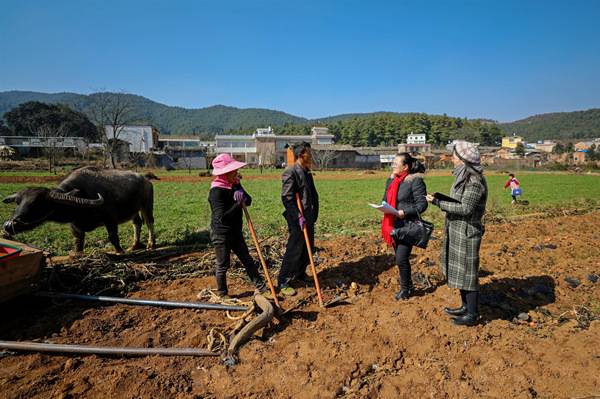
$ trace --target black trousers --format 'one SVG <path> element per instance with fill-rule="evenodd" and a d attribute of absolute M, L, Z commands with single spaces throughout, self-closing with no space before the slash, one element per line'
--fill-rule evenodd
<path fill-rule="evenodd" d="M 278 278 L 278 282 L 279 286 L 283 286 L 288 285 L 290 281 L 306 273 L 306 268 L 310 261 L 303 231 L 295 221 L 288 220 L 288 232 L 289 236 L 286 248 Z M 314 253 L 314 223 L 306 223 L 311 248 Z"/>
<path fill-rule="evenodd" d="M 412 246 L 398 243 L 395 250 L 395 258 L 396 264 L 399 270 L 400 282 L 401 289 L 406 290 L 413 288 L 411 273 L 411 266 L 409 260 L 410 255 L 412 250 Z"/>
<path fill-rule="evenodd" d="M 226 236 L 220 235 L 211 235 L 211 239 L 216 253 L 216 276 L 217 288 L 219 295 L 225 295 L 228 293 L 226 273 L 230 266 L 230 254 L 233 251 L 243 265 L 251 281 L 260 289 L 264 287 L 264 282 L 258 272 L 258 265 L 250 255 L 248 249 L 241 231 L 231 233 Z"/>

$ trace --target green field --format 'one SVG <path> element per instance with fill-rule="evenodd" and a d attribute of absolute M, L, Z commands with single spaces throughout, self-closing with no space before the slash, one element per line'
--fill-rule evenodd
<path fill-rule="evenodd" d="M 378 232 L 381 214 L 367 206 L 367 202 L 378 202 L 382 198 L 386 175 L 380 173 L 371 176 L 362 175 L 358 172 L 338 172 L 321 177 L 317 172 L 315 180 L 321 201 L 321 210 L 317 228 L 317 236 L 322 238 L 341 234 L 345 235 L 374 233 Z M 502 175 L 487 176 L 490 193 L 487 210 L 493 215 L 503 217 L 547 211 L 552 208 L 568 207 L 589 209 L 600 205 L 600 176 L 584 175 L 531 173 L 518 176 L 522 184 L 525 199 L 531 201 L 528 207 L 512 207 L 509 192 L 502 190 L 506 177 Z M 155 182 L 155 214 L 158 245 L 189 244 L 205 240 L 210 216 L 207 199 L 210 182 L 187 183 L 175 182 Z M 245 179 L 244 186 L 254 199 L 253 206 L 249 208 L 260 238 L 276 235 L 286 237 L 286 224 L 281 214 L 283 209 L 280 199 L 280 182 L 277 177 L 281 171 L 270 171 L 266 176 L 272 175 L 272 179 Z M 18 240 L 51 250 L 57 254 L 64 254 L 72 249 L 72 239 L 68 226 L 48 223 L 30 232 L 17 236 Z M 86 251 L 100 248 L 112 251 L 104 229 L 100 228 L 87 235 Z M 428 176 L 426 180 L 428 191 L 448 192 L 453 180 L 452 176 Z M 433 205 L 423 216 L 440 226 L 444 215 Z M 5 196 L 30 185 L 29 184 L 0 184 L 0 195 Z M 127 247 L 131 242 L 132 230 L 131 225 L 123 224 L 120 228 L 121 243 Z M 0 204 L 0 220 L 4 221 L 11 215 L 15 204 Z M 259 174 L 254 171 L 246 174 L 249 176 Z"/>

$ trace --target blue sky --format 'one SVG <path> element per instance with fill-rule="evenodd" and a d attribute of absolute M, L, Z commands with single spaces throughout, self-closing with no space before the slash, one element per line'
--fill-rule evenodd
<path fill-rule="evenodd" d="M 0 90 L 65 91 L 88 93 L 101 90 L 132 92 L 169 105 L 197 108 L 218 104 L 276 109 L 310 118 L 342 113 L 379 111 L 414 111 L 468 117 L 486 117 L 506 122 L 539 113 L 600 108 L 600 1 L 416 1 L 184 1 L 0 0 Z"/>

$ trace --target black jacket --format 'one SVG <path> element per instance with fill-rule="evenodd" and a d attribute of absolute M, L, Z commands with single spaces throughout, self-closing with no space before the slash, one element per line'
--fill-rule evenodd
<path fill-rule="evenodd" d="M 424 175 L 421 173 L 415 173 L 413 174 L 409 174 L 401 184 L 398 189 L 396 209 L 405 211 L 405 219 L 412 220 L 418 219 L 417 211 L 420 214 L 424 213 L 428 206 L 428 203 L 425 197 L 427 193 L 425 182 L 423 181 Z M 386 201 L 386 196 L 387 190 L 393 179 L 388 178 L 386 182 L 386 189 L 384 192 L 383 201 Z M 396 219 L 396 224 L 401 224 L 401 219 Z"/>
<path fill-rule="evenodd" d="M 311 172 L 303 168 L 296 163 L 285 170 L 282 176 L 282 192 L 281 196 L 285 211 L 283 214 L 288 221 L 294 222 L 298 220 L 300 215 L 297 205 L 295 194 L 299 192 L 305 217 L 308 223 L 314 223 L 318 220 L 319 206 L 319 201 L 318 194 L 316 190 Z"/>
<path fill-rule="evenodd" d="M 211 228 L 212 234 L 219 235 L 225 235 L 231 231 L 241 231 L 243 223 L 242 212 L 243 214 L 242 205 L 233 200 L 233 192 L 239 189 L 243 189 L 241 185 L 234 185 L 233 189 L 229 189 L 214 187 L 210 189 L 208 199 L 211 209 Z M 245 202 L 248 207 L 252 201 L 251 196 L 244 190 L 245 198 Z"/>

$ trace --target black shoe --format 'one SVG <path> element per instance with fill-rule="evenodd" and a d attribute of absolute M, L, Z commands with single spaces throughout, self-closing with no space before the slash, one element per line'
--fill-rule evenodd
<path fill-rule="evenodd" d="M 467 306 L 463 305 L 457 308 L 452 308 L 446 307 L 443 309 L 445 313 L 451 316 L 462 316 L 466 314 L 467 312 Z"/>
<path fill-rule="evenodd" d="M 303 272 L 303 273 L 294 277 L 290 282 L 291 285 L 298 288 L 303 287 L 311 286 L 312 281 L 312 277 L 307 274 Z"/>
<path fill-rule="evenodd" d="M 409 289 L 401 289 L 400 291 L 395 294 L 395 298 L 397 301 L 402 300 L 406 300 L 410 298 L 411 294 L 411 290 Z"/>
<path fill-rule="evenodd" d="M 254 277 L 250 278 L 251 282 L 254 284 L 256 289 L 261 292 L 265 290 L 266 288 L 267 287 L 265 282 L 262 277 L 258 276 L 256 277 Z"/>
<path fill-rule="evenodd" d="M 475 314 L 466 313 L 465 315 L 457 317 L 453 319 L 453 323 L 456 325 L 473 326 L 477 324 L 478 324 L 478 316 L 479 315 Z"/>

